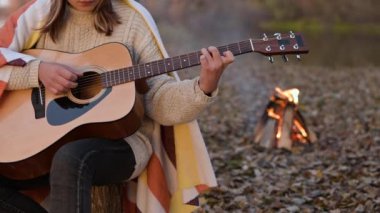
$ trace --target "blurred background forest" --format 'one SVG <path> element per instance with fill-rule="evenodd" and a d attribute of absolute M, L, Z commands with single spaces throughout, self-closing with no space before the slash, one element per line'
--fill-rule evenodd
<path fill-rule="evenodd" d="M 180 40 L 184 35 L 178 36 L 180 33 L 191 34 L 200 39 L 205 39 L 210 44 L 218 42 L 228 42 L 232 39 L 243 39 L 252 37 L 256 38 L 261 37 L 264 32 L 268 34 L 275 32 L 287 32 L 291 30 L 306 33 L 308 37 L 308 43 L 312 52 L 312 57 L 307 57 L 307 62 L 314 64 L 326 64 L 331 65 L 340 64 L 351 65 L 367 63 L 376 64 L 380 63 L 377 59 L 378 51 L 377 45 L 379 41 L 380 29 L 380 14 L 378 10 L 380 2 L 375 0 L 366 0 L 362 1 L 348 0 L 327 1 L 323 0 L 291 0 L 287 1 L 271 0 L 238 0 L 233 2 L 226 0 L 220 0 L 216 1 L 206 0 L 183 1 L 179 0 L 165 0 L 159 1 L 141 0 L 142 3 L 150 9 L 162 30 L 168 29 L 170 35 Z M 170 39 L 165 34 L 163 38 Z"/>
<path fill-rule="evenodd" d="M 210 45 L 218 46 L 251 38 L 261 38 L 264 32 L 270 37 L 274 32 L 303 32 L 311 53 L 303 56 L 302 61 L 296 61 L 293 56 L 289 56 L 290 61 L 284 64 L 280 57 L 276 57 L 274 64 L 269 63 L 266 58 L 258 54 L 250 54 L 239 56 L 224 75 L 220 87 L 220 93 L 217 101 L 199 117 L 199 123 L 207 145 L 217 177 L 219 186 L 204 196 L 206 202 L 201 211 L 214 212 L 380 212 L 380 62 L 379 58 L 380 36 L 380 1 L 376 0 L 290 0 L 286 1 L 276 0 L 139 0 L 152 14 L 158 25 L 165 45 L 172 56 L 191 52 Z M 290 151 L 275 149 L 263 149 L 252 142 L 253 130 L 264 111 L 269 97 L 276 86 L 286 89 L 295 87 L 300 89 L 300 103 L 299 108 L 310 128 L 317 134 L 318 140 L 315 144 Z M 21 4 L 21 0 L 0 0 L 0 21 Z M 182 78 L 190 78 L 198 74 L 198 67 L 179 72 Z"/>
<path fill-rule="evenodd" d="M 380 14 L 378 10 L 380 2 L 375 0 L 365 0 L 361 1 L 349 0 L 338 0 L 334 1 L 320 0 L 290 0 L 286 1 L 272 0 L 239 0 L 232 2 L 228 0 L 195 0 L 191 1 L 171 0 L 162 0 L 158 1 L 148 0 L 139 1 L 150 10 L 157 22 L 163 35 L 164 40 L 180 39 L 185 43 L 191 37 L 204 42 L 196 41 L 199 45 L 192 45 L 195 49 L 205 45 L 216 44 L 249 38 L 260 38 L 265 31 L 268 35 L 274 32 L 286 32 L 290 30 L 302 32 L 308 36 L 308 43 L 312 52 L 312 57 L 307 57 L 306 61 L 311 64 L 344 65 L 372 64 L 379 65 L 380 61 L 377 60 L 380 29 Z M 0 25 L 9 13 L 28 0 L 0 0 Z M 180 53 L 176 48 L 172 53 Z"/>

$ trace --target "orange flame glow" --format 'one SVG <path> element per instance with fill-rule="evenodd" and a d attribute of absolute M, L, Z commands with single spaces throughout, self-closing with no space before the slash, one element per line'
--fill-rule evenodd
<path fill-rule="evenodd" d="M 277 141 L 281 138 L 282 134 L 283 122 L 284 122 L 283 115 L 285 108 L 287 104 L 292 103 L 296 106 L 298 105 L 299 101 L 299 95 L 300 91 L 299 90 L 295 88 L 287 90 L 282 90 L 276 86 L 275 90 L 275 94 L 271 97 L 271 100 L 275 102 L 280 108 L 275 109 L 271 108 L 267 110 L 268 114 L 268 116 L 278 121 L 278 123 L 276 131 L 276 137 Z M 299 141 L 303 143 L 307 143 L 307 139 L 308 135 L 307 132 L 301 123 L 296 119 L 294 119 L 292 123 L 292 129 L 294 130 L 292 134 L 291 133 L 292 140 L 294 140 Z"/>

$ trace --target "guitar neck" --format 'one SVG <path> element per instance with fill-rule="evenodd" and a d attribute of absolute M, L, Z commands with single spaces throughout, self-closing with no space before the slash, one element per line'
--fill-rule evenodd
<path fill-rule="evenodd" d="M 133 66 L 107 72 L 101 74 L 101 78 L 103 87 L 109 87 L 137 80 L 187 68 L 200 65 L 200 56 L 202 55 L 201 51 L 191 53 L 182 55 Z M 275 37 L 269 38 L 265 35 L 264 38 L 255 40 L 250 39 L 239 42 L 217 47 L 220 53 L 230 50 L 234 56 L 252 52 L 257 52 L 263 55 L 267 56 L 291 54 L 304 54 L 309 52 L 308 48 L 305 44 L 303 37 L 300 33 L 295 33 L 291 32 L 288 34 L 275 33 Z"/>
<path fill-rule="evenodd" d="M 195 52 L 155 61 L 143 64 L 135 65 L 130 67 L 114 70 L 108 72 L 102 73 L 101 79 L 104 87 L 109 87 L 141 79 L 158 75 L 175 71 L 191 67 L 200 65 L 200 56 L 202 55 L 201 51 Z M 253 52 L 253 44 L 251 38 L 240 42 L 234 43 L 228 45 L 217 47 L 220 53 L 230 50 L 233 54 L 235 56 L 247 53 Z"/>

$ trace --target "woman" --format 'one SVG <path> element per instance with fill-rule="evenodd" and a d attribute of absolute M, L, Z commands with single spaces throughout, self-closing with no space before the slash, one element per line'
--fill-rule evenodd
<path fill-rule="evenodd" d="M 153 120 L 163 125 L 171 125 L 190 121 L 196 119 L 197 115 L 214 99 L 220 77 L 224 70 L 233 60 L 232 52 L 226 52 L 221 56 L 215 46 L 202 49 L 200 78 L 178 82 L 165 74 L 147 79 L 147 83 L 150 89 L 144 96 L 145 117 L 142 127 L 134 134 L 127 138 L 114 141 L 96 138 L 89 138 L 69 143 L 61 147 L 54 156 L 49 178 L 50 190 L 49 208 L 51 212 L 90 212 L 91 202 L 91 186 L 117 183 L 137 177 L 148 163 L 152 150 L 150 142 L 152 137 L 152 126 Z M 39 0 L 51 3 L 51 9 L 44 24 L 40 29 L 42 33 L 35 47 L 73 53 L 82 52 L 103 44 L 111 42 L 119 42 L 128 47 L 134 64 L 139 64 L 161 59 L 163 56 L 154 37 L 145 22 L 142 16 L 119 0 Z M 77 86 L 76 80 L 82 75 L 75 69 L 61 64 L 45 62 L 37 59 L 30 61 L 25 67 L 3 66 L 0 71 L 11 73 L 6 90 L 14 90 L 37 87 L 41 82 L 49 92 L 55 94 L 63 94 Z M 7 212 L 44 212 L 45 210 L 14 190 L 19 184 L 4 179 L 0 185 L 0 210 Z"/>

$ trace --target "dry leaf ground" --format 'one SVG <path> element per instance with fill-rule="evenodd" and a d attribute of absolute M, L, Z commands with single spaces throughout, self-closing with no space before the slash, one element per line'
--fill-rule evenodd
<path fill-rule="evenodd" d="M 209 212 L 353 212 L 380 212 L 380 71 L 376 67 L 334 68 L 304 66 L 296 63 L 284 64 L 253 63 L 248 57 L 237 60 L 224 77 L 220 89 L 219 100 L 204 113 L 199 120 L 218 180 L 219 186 L 205 196 L 206 202 L 202 210 Z M 317 143 L 309 146 L 296 147 L 292 152 L 277 149 L 269 150 L 263 149 L 254 144 L 252 140 L 253 128 L 263 112 L 266 103 L 275 86 L 285 89 L 296 87 L 300 89 L 300 109 L 309 127 L 315 131 L 318 137 Z"/>

